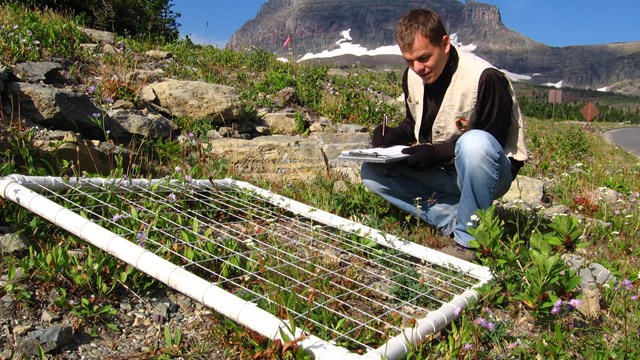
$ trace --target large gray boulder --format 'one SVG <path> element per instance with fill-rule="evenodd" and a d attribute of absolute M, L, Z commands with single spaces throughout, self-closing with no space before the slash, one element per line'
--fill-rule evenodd
<path fill-rule="evenodd" d="M 32 83 L 36 83 L 41 81 L 47 84 L 64 83 L 66 80 L 62 74 L 63 68 L 59 63 L 53 62 L 23 62 L 15 65 L 14 69 L 17 76 L 24 81 Z"/>
<path fill-rule="evenodd" d="M 173 116 L 180 117 L 190 117 L 197 120 L 210 119 L 218 123 L 239 118 L 243 115 L 243 108 L 241 100 L 235 88 L 227 86 L 198 81 L 184 81 L 171 79 L 147 85 L 142 89 L 141 96 L 143 100 L 154 103 L 170 111 Z"/>
<path fill-rule="evenodd" d="M 124 129 L 93 103 L 87 94 L 69 90 L 18 82 L 11 82 L 7 87 L 17 101 L 14 105 L 13 114 L 19 114 L 33 124 L 55 130 L 66 130 L 81 133 L 85 138 L 105 140 L 107 131 L 111 132 L 110 137 L 118 139 L 126 136 Z"/>
<path fill-rule="evenodd" d="M 337 158 L 340 152 L 347 149 L 369 147 L 370 139 L 368 133 L 315 133 L 308 137 L 280 135 L 259 137 L 251 140 L 233 139 L 214 139 L 205 144 L 206 151 L 225 159 L 237 171 L 246 175 L 247 179 L 255 179 L 271 181 L 296 180 L 308 180 L 320 175 L 336 173 L 355 181 L 359 179 L 360 162 L 344 161 Z"/>
<path fill-rule="evenodd" d="M 128 109 L 115 108 L 108 111 L 108 116 L 115 121 L 128 133 L 132 135 L 153 139 L 172 139 L 178 130 L 177 124 L 159 114 Z"/>
<path fill-rule="evenodd" d="M 89 38 L 89 40 L 95 43 L 103 45 L 106 44 L 115 44 L 115 37 L 114 33 L 110 32 L 80 27 L 79 29 L 83 34 Z"/>

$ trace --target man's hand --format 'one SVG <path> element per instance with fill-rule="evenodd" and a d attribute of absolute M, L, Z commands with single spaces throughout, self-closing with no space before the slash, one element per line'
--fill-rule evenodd
<path fill-rule="evenodd" d="M 406 144 L 408 140 L 408 135 L 404 129 L 397 127 L 386 127 L 384 137 L 382 133 L 383 127 L 384 126 L 380 125 L 374 129 L 372 137 L 372 142 L 374 147 L 387 147 L 395 145 Z"/>
<path fill-rule="evenodd" d="M 403 149 L 401 153 L 412 155 L 406 159 L 408 165 L 418 170 L 423 170 L 432 166 L 438 163 L 437 156 L 434 147 L 430 144 L 422 144 Z"/>

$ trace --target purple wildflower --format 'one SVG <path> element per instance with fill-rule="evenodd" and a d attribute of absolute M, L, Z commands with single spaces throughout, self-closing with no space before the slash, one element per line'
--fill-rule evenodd
<path fill-rule="evenodd" d="M 520 347 L 522 344 L 520 340 L 519 339 L 514 342 L 507 345 L 507 349 L 511 350 Z"/>
<path fill-rule="evenodd" d="M 94 113 L 91 115 L 95 118 L 97 118 L 101 117 L 101 113 L 95 112 L 97 113 Z"/>
<path fill-rule="evenodd" d="M 147 237 L 146 233 L 141 231 L 141 232 L 138 233 L 136 238 L 139 245 L 143 247 L 145 246 L 145 242 L 144 241 Z"/>
<path fill-rule="evenodd" d="M 580 300 L 574 298 L 574 299 L 569 300 L 568 305 L 573 308 L 578 308 L 580 306 L 581 302 Z"/>
<path fill-rule="evenodd" d="M 175 172 L 178 173 L 180 173 L 182 171 L 182 167 L 178 166 L 175 167 Z"/>
<path fill-rule="evenodd" d="M 625 278 L 622 282 L 618 283 L 614 290 L 620 290 L 621 287 L 623 287 L 627 290 L 631 290 L 633 284 L 630 280 L 626 279 Z"/>
<path fill-rule="evenodd" d="M 468 351 L 472 349 L 473 349 L 473 344 L 469 343 L 465 344 L 462 348 L 462 350 Z"/>
<path fill-rule="evenodd" d="M 115 222 L 116 222 L 121 219 L 124 218 L 124 215 L 120 214 L 117 214 L 113 216 L 112 221 Z"/>
<path fill-rule="evenodd" d="M 495 324 L 492 322 L 490 322 L 483 318 L 479 317 L 474 320 L 475 324 L 480 326 L 490 331 L 493 331 L 495 328 Z"/>
<path fill-rule="evenodd" d="M 561 299 L 558 299 L 554 304 L 550 312 L 554 315 L 559 313 L 561 309 L 563 302 Z"/>
<path fill-rule="evenodd" d="M 93 86 L 89 86 L 87 90 L 88 93 L 91 94 L 95 92 L 96 88 L 96 87 L 92 85 Z"/>
<path fill-rule="evenodd" d="M 462 310 L 461 306 L 456 306 L 454 310 L 454 315 L 458 316 L 458 314 L 459 316 Z"/>
<path fill-rule="evenodd" d="M 175 203 L 177 201 L 177 197 L 174 193 L 170 193 L 167 197 L 167 200 L 172 203 Z"/>
<path fill-rule="evenodd" d="M 634 295 L 629 298 L 633 301 L 637 301 L 638 299 L 638 295 Z"/>

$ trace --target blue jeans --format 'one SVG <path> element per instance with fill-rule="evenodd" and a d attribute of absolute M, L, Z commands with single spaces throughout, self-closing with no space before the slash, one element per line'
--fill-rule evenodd
<path fill-rule="evenodd" d="M 470 218 L 479 209 L 485 210 L 492 205 L 493 201 L 507 192 L 513 180 L 510 161 L 497 141 L 491 134 L 481 130 L 470 130 L 462 135 L 458 140 L 455 147 L 455 161 L 453 165 L 437 166 L 418 171 L 402 162 L 385 164 L 364 162 L 361 169 L 361 177 L 364 185 L 371 191 L 381 196 L 393 205 L 410 214 L 418 216 L 422 220 L 436 227 L 445 236 L 453 235 L 455 241 L 466 248 L 473 237 L 468 232 L 468 227 L 475 226 Z"/>

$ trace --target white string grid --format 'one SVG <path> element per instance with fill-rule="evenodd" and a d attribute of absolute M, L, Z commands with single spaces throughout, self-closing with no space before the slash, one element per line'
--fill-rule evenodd
<path fill-rule="evenodd" d="M 173 263 L 262 308 L 290 323 L 331 343 L 361 354 L 383 345 L 386 341 L 456 296 L 477 286 L 479 280 L 457 270 L 418 260 L 398 251 L 380 246 L 370 239 L 295 215 L 250 191 L 242 189 L 195 189 L 186 183 L 165 181 L 151 186 L 136 186 L 125 182 L 100 189 L 69 185 L 65 191 L 54 191 L 44 188 L 39 191 L 55 202 Z"/>

